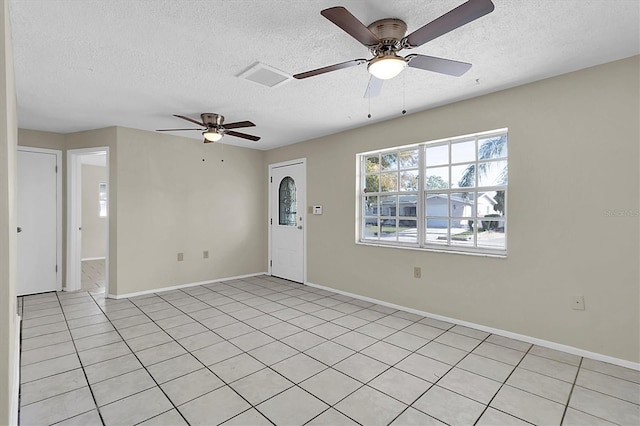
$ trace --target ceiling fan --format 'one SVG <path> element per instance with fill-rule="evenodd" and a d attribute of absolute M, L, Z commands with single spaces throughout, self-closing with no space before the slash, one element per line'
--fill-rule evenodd
<path fill-rule="evenodd" d="M 260 137 L 231 130 L 232 129 L 248 127 L 252 127 L 256 125 L 249 121 L 244 121 L 232 123 L 224 124 L 224 116 L 214 113 L 203 113 L 201 116 L 201 122 L 185 116 L 175 114 L 173 116 L 201 126 L 202 128 L 161 129 L 157 130 L 161 132 L 174 131 L 185 131 L 196 130 L 201 131 L 204 138 L 204 143 L 207 143 L 219 141 L 225 135 L 237 137 L 254 141 L 260 140 Z"/>
<path fill-rule="evenodd" d="M 493 11 L 494 5 L 491 0 L 469 0 L 459 6 L 406 36 L 407 26 L 405 22 L 399 19 L 392 18 L 379 20 L 367 26 L 361 22 L 345 8 L 340 6 L 322 10 L 321 14 L 368 48 L 374 57 L 370 59 L 356 59 L 297 74 L 292 77 L 302 79 L 367 63 L 367 68 L 372 77 L 369 90 L 370 94 L 380 91 L 382 81 L 397 76 L 407 66 L 453 76 L 461 76 L 471 68 L 471 64 L 442 58 L 416 54 L 411 54 L 403 57 L 397 54 L 402 50 L 418 47 Z"/>

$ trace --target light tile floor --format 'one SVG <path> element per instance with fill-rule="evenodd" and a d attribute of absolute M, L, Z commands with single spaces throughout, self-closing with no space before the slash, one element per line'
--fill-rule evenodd
<path fill-rule="evenodd" d="M 81 262 L 81 270 L 82 274 L 81 281 L 81 289 L 93 293 L 97 293 L 104 292 L 105 274 L 105 259 L 99 260 L 86 260 Z"/>
<path fill-rule="evenodd" d="M 449 424 L 506 425 L 529 424 L 552 425 L 640 425 L 640 372 L 525 343 L 266 276 L 210 284 L 120 300 L 105 299 L 103 295 L 86 293 L 48 293 L 20 298 L 19 307 L 23 314 L 20 403 L 21 425 L 59 424 L 70 425 L 201 425 L 353 425 L 426 425 Z"/>

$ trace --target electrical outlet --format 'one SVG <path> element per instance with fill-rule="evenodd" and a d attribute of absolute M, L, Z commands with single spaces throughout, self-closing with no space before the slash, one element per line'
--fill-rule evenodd
<path fill-rule="evenodd" d="M 177 260 L 179 261 L 183 261 L 184 259 L 184 253 L 177 253 Z"/>
<path fill-rule="evenodd" d="M 414 278 L 421 278 L 421 267 L 414 267 Z"/>
<path fill-rule="evenodd" d="M 203 253 L 203 259 L 208 259 L 209 257 L 209 252 L 208 250 L 204 250 Z"/>
<path fill-rule="evenodd" d="M 582 296 L 572 296 L 571 303 L 573 311 L 574 310 L 585 310 L 585 306 L 584 297 Z"/>

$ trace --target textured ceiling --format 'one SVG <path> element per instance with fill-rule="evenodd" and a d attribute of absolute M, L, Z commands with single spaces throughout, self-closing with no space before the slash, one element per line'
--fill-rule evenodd
<path fill-rule="evenodd" d="M 263 137 L 256 143 L 227 136 L 224 143 L 261 149 L 268 149 L 400 116 L 403 108 L 410 113 L 630 56 L 640 54 L 640 0 L 494 0 L 496 11 L 412 51 L 473 63 L 473 68 L 459 79 L 411 68 L 385 84 L 380 96 L 369 100 L 363 97 L 369 77 L 365 65 L 303 80 L 290 80 L 273 89 L 236 77 L 258 61 L 290 75 L 355 58 L 369 57 L 368 50 L 319 14 L 322 9 L 342 4 L 365 24 L 390 16 L 406 21 L 409 33 L 463 3 L 459 0 L 339 0 L 223 0 L 213 1 L 191 0 L 10 0 L 18 105 L 18 121 L 21 128 L 65 133 L 111 126 L 123 126 L 147 130 L 191 126 L 171 114 L 197 116 L 203 111 L 223 114 L 228 121 L 252 120 L 257 126 L 246 131 Z M 182 135 L 202 139 L 198 132 L 178 132 Z"/>

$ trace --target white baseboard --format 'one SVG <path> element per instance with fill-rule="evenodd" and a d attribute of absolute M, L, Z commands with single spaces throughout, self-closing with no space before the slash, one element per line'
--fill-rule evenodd
<path fill-rule="evenodd" d="M 82 258 L 81 261 L 85 261 L 102 260 L 106 260 L 106 257 L 92 257 L 90 258 Z"/>
<path fill-rule="evenodd" d="M 419 315 L 472 328 L 494 334 L 557 350 L 583 357 L 616 365 L 640 371 L 640 363 L 630 361 L 613 357 L 606 355 L 588 351 L 570 346 L 508 331 L 494 328 L 457 319 L 418 310 L 361 295 L 356 294 L 309 282 L 304 285 L 333 292 L 361 300 Z"/>
<path fill-rule="evenodd" d="M 256 273 L 236 276 L 204 281 L 182 284 L 166 287 L 142 291 L 138 292 L 115 295 L 111 294 L 107 296 L 108 298 L 117 299 L 129 298 L 144 295 L 174 290 L 219 282 L 246 278 L 258 276 L 263 275 L 269 275 L 265 272 Z"/>
<path fill-rule="evenodd" d="M 14 356 L 13 371 L 10 373 L 13 377 L 13 386 L 10 390 L 10 402 L 9 425 L 18 425 L 19 394 L 20 376 L 20 331 L 21 317 L 16 315 L 14 343 Z"/>

